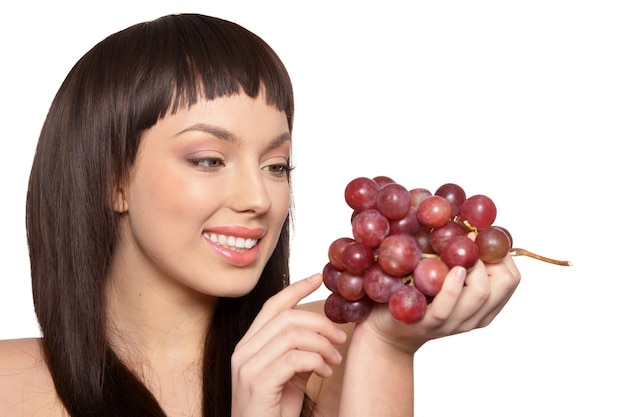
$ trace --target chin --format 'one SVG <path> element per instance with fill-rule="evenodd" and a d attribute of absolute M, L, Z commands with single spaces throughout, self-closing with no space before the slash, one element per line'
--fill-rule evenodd
<path fill-rule="evenodd" d="M 245 284 L 235 286 L 228 288 L 223 288 L 220 292 L 219 297 L 232 298 L 237 298 L 242 297 L 248 295 L 256 286 L 259 280 L 255 280 L 254 282 L 249 283 L 249 285 L 243 285 Z"/>

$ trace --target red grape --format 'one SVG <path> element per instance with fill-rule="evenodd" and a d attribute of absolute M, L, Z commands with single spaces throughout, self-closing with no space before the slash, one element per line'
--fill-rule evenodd
<path fill-rule="evenodd" d="M 341 295 L 333 291 L 327 298 L 324 305 L 324 311 L 326 316 L 332 321 L 336 323 L 348 323 L 342 316 L 342 311 L 344 310 L 344 306 L 347 302 Z"/>
<path fill-rule="evenodd" d="M 365 292 L 363 286 L 363 276 L 353 274 L 347 271 L 343 271 L 339 276 L 337 280 L 337 285 L 338 293 L 343 296 L 346 300 L 351 301 L 356 301 L 360 299 L 365 296 Z"/>
<path fill-rule="evenodd" d="M 421 256 L 421 250 L 414 236 L 405 234 L 388 235 L 383 241 L 378 248 L 378 263 L 386 273 L 396 276 L 403 276 L 412 273 Z"/>
<path fill-rule="evenodd" d="M 511 244 L 510 239 L 506 232 L 502 230 L 502 228 L 492 226 L 484 229 L 479 232 L 476 237 L 475 242 L 478 247 L 480 254 L 480 259 L 487 263 L 495 263 L 501 261 L 508 253 L 511 248 Z"/>
<path fill-rule="evenodd" d="M 449 267 L 439 258 L 422 258 L 419 262 L 415 269 L 413 274 L 415 285 L 422 293 L 428 296 L 434 296 L 438 294 L 449 271 Z"/>
<path fill-rule="evenodd" d="M 393 179 L 387 176 L 377 176 L 373 178 L 373 181 L 381 188 L 386 185 L 395 182 Z"/>
<path fill-rule="evenodd" d="M 343 265 L 348 272 L 359 275 L 363 274 L 375 261 L 374 253 L 372 248 L 361 242 L 354 242 L 345 246 L 343 253 Z"/>
<path fill-rule="evenodd" d="M 456 184 L 452 183 L 447 183 L 442 185 L 435 191 L 435 195 L 443 196 L 450 204 L 451 208 L 451 216 L 454 217 L 459 215 L 461 206 L 464 202 L 466 198 L 466 194 L 463 188 Z"/>
<path fill-rule="evenodd" d="M 388 219 L 375 209 L 369 209 L 361 212 L 356 216 L 352 222 L 352 230 L 355 240 L 365 244 L 373 248 L 377 247 L 389 233 L 390 228 Z"/>
<path fill-rule="evenodd" d="M 478 230 L 491 226 L 495 219 L 496 219 L 497 211 L 495 204 L 490 198 L 484 195 L 478 194 L 467 198 L 461 207 L 460 214 L 459 214 L 461 221 L 467 221 L 470 225 Z"/>
<path fill-rule="evenodd" d="M 378 264 L 375 264 L 365 272 L 363 283 L 363 287 L 365 292 L 374 302 L 385 303 L 387 302 L 392 291 L 403 284 L 401 278 L 386 273 Z"/>
<path fill-rule="evenodd" d="M 364 177 L 358 177 L 349 182 L 345 188 L 344 197 L 347 204 L 356 211 L 362 211 L 368 209 L 374 208 L 376 204 L 376 197 L 379 190 L 378 184 L 372 179 Z"/>
<path fill-rule="evenodd" d="M 352 322 L 357 323 L 362 321 L 367 318 L 373 308 L 374 304 L 372 300 L 367 297 L 364 297 L 359 300 L 353 301 L 344 301 L 341 307 L 341 319 L 347 322 Z"/>
<path fill-rule="evenodd" d="M 337 269 L 342 270 L 345 268 L 343 262 L 343 253 L 345 246 L 356 241 L 352 238 L 346 237 L 341 237 L 332 242 L 329 247 L 328 252 L 328 257 L 332 265 Z"/>
<path fill-rule="evenodd" d="M 423 253 L 433 253 L 434 251 L 430 243 L 430 237 L 431 229 L 422 226 L 415 236 L 418 243 Z"/>
<path fill-rule="evenodd" d="M 411 206 L 415 208 L 417 208 L 421 202 L 422 201 L 427 197 L 432 195 L 431 191 L 427 190 L 429 189 L 418 187 L 420 188 L 414 188 L 409 190 L 409 193 L 411 197 Z"/>
<path fill-rule="evenodd" d="M 434 228 L 442 226 L 451 218 L 451 207 L 449 202 L 443 197 L 435 195 L 432 196 L 426 197 L 419 205 L 417 209 L 417 216 L 419 223 L 427 227 Z"/>
<path fill-rule="evenodd" d="M 467 230 L 466 227 L 454 221 L 450 220 L 440 227 L 435 228 L 430 231 L 429 238 L 429 242 L 432 249 L 435 253 L 440 253 L 442 249 L 450 238 L 456 236 L 463 236 L 467 234 Z"/>
<path fill-rule="evenodd" d="M 376 200 L 376 209 L 388 219 L 400 219 L 407 215 L 411 206 L 411 198 L 408 190 L 402 185 L 395 183 L 390 183 L 380 188 Z"/>
<path fill-rule="evenodd" d="M 500 226 L 495 226 L 495 225 L 491 227 L 497 228 L 501 230 L 506 234 L 509 239 L 509 246 L 512 247 L 513 245 L 513 238 L 510 232 L 505 228 Z"/>
<path fill-rule="evenodd" d="M 331 262 L 328 262 L 323 269 L 322 274 L 324 286 L 332 292 L 338 292 L 337 283 L 338 278 L 342 271 L 334 267 Z"/>
<path fill-rule="evenodd" d="M 468 269 L 472 267 L 479 258 L 479 249 L 475 242 L 466 236 L 455 236 L 450 239 L 441 251 L 440 256 L 441 260 L 444 261 L 449 268 L 456 266 L 461 266 Z"/>
<path fill-rule="evenodd" d="M 389 233 L 392 234 L 404 233 L 413 235 L 417 234 L 421 226 L 417 218 L 416 213 L 416 208 L 411 207 L 407 213 L 403 218 L 399 219 L 393 219 L 389 220 L 390 229 Z"/>
<path fill-rule="evenodd" d="M 409 285 L 403 285 L 391 293 L 388 303 L 388 307 L 391 314 L 397 320 L 407 324 L 414 324 L 421 320 L 425 314 L 427 306 L 427 300 L 425 295 L 418 290 L 415 286 Z"/>

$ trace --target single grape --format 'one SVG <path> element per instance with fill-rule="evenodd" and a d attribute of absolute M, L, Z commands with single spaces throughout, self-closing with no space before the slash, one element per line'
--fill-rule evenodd
<path fill-rule="evenodd" d="M 323 280 L 324 286 L 332 292 L 338 292 L 337 283 L 338 278 L 342 271 L 334 267 L 330 261 L 324 267 L 322 271 Z"/>
<path fill-rule="evenodd" d="M 390 228 L 388 219 L 375 209 L 368 209 L 359 213 L 352 222 L 352 232 L 355 240 L 373 248 L 377 247 L 389 233 Z"/>
<path fill-rule="evenodd" d="M 427 296 L 434 296 L 438 294 L 449 271 L 449 267 L 439 258 L 424 258 L 419 261 L 414 271 L 413 276 L 415 285 L 421 292 Z"/>
<path fill-rule="evenodd" d="M 345 237 L 341 237 L 333 241 L 329 246 L 328 253 L 328 257 L 331 264 L 337 269 L 342 270 L 345 268 L 343 264 L 343 251 L 348 244 L 355 242 L 354 238 Z"/>
<path fill-rule="evenodd" d="M 497 228 L 501 230 L 508 236 L 509 240 L 509 245 L 512 249 L 513 245 L 513 238 L 511 233 L 505 228 L 501 226 L 492 225 L 494 226 L 491 226 Z"/>
<path fill-rule="evenodd" d="M 425 188 L 417 187 L 419 188 L 414 188 L 409 190 L 409 193 L 411 197 L 411 206 L 416 209 L 423 200 L 424 199 L 432 195 L 431 191 Z"/>
<path fill-rule="evenodd" d="M 372 248 L 363 243 L 355 241 L 345 246 L 343 253 L 343 261 L 344 269 L 351 273 L 351 274 L 362 275 L 375 261 L 374 253 Z"/>
<path fill-rule="evenodd" d="M 478 247 L 473 240 L 466 236 L 455 236 L 457 237 L 452 237 L 442 249 L 440 255 L 441 260 L 444 261 L 449 268 L 453 268 L 455 266 L 461 266 L 468 269 L 472 267 L 479 258 L 479 252 Z"/>
<path fill-rule="evenodd" d="M 363 286 L 363 276 L 353 274 L 347 271 L 343 271 L 339 276 L 337 280 L 337 285 L 338 293 L 343 296 L 346 300 L 351 301 L 355 301 L 361 299 L 365 294 Z"/>
<path fill-rule="evenodd" d="M 373 178 L 373 181 L 381 188 L 386 185 L 391 183 L 395 183 L 395 181 L 391 178 L 387 176 L 384 176 L 380 175 L 382 176 L 377 176 Z"/>
<path fill-rule="evenodd" d="M 358 212 L 368 209 L 375 208 L 377 195 L 379 190 L 378 184 L 372 179 L 365 177 L 359 177 L 350 181 L 345 188 L 344 197 L 346 202 L 350 207 Z"/>
<path fill-rule="evenodd" d="M 407 213 L 403 218 L 399 219 L 389 220 L 390 229 L 389 234 L 397 234 L 402 233 L 414 235 L 418 233 L 418 232 L 421 227 L 417 218 L 416 213 L 416 208 L 411 207 Z"/>
<path fill-rule="evenodd" d="M 443 197 L 435 195 L 427 197 L 419 204 L 416 213 L 419 223 L 427 227 L 434 228 L 443 226 L 446 222 L 450 220 L 451 214 L 451 207 L 449 202 Z"/>
<path fill-rule="evenodd" d="M 412 273 L 420 258 L 422 253 L 415 237 L 411 235 L 403 234 L 390 235 L 383 240 L 378 249 L 378 263 L 383 270 L 389 274 L 396 276 L 403 276 Z"/>
<path fill-rule="evenodd" d="M 377 195 L 376 202 L 376 209 L 382 214 L 389 219 L 402 219 L 408 212 L 411 205 L 411 198 L 408 190 L 403 186 L 397 183 L 390 183 L 380 188 Z"/>
<path fill-rule="evenodd" d="M 422 253 L 435 253 L 433 248 L 431 247 L 430 240 L 430 234 L 432 230 L 431 228 L 421 227 L 415 236 L 419 246 L 420 246 Z"/>
<path fill-rule="evenodd" d="M 365 273 L 363 279 L 363 288 L 368 297 L 374 301 L 380 303 L 384 303 L 388 302 L 389 297 L 392 291 L 402 285 L 403 285 L 401 277 L 393 276 L 385 272 L 378 264 L 373 264 Z"/>
<path fill-rule="evenodd" d="M 495 263 L 501 261 L 508 253 L 511 248 L 509 235 L 500 228 L 491 226 L 481 230 L 476 236 L 475 242 L 479 250 L 480 258 L 483 262 L 490 263 Z"/>
<path fill-rule="evenodd" d="M 344 323 L 348 322 L 342 317 L 342 313 L 344 309 L 344 305 L 348 302 L 340 294 L 332 292 L 326 299 L 324 305 L 324 311 L 326 316 L 332 321 L 339 324 Z"/>
<path fill-rule="evenodd" d="M 359 323 L 360 322 L 367 318 L 374 306 L 374 302 L 366 296 L 359 300 L 353 301 L 346 301 L 342 304 L 341 309 L 341 318 L 347 322 Z"/>
<path fill-rule="evenodd" d="M 451 209 L 451 216 L 454 217 L 459 215 L 461 206 L 466 198 L 466 193 L 462 187 L 454 183 L 447 183 L 442 185 L 436 190 L 434 194 L 444 197 L 450 203 Z"/>
<path fill-rule="evenodd" d="M 391 293 L 388 303 L 388 308 L 392 316 L 397 320 L 403 323 L 412 324 L 419 322 L 424 317 L 427 306 L 427 300 L 425 295 L 418 290 L 415 286 L 409 285 L 403 285 Z"/>
<path fill-rule="evenodd" d="M 430 245 L 435 253 L 440 253 L 442 249 L 445 245 L 448 240 L 453 237 L 458 236 L 466 235 L 468 231 L 466 227 L 452 220 L 448 220 L 442 227 L 435 228 L 430 231 L 429 239 Z"/>
<path fill-rule="evenodd" d="M 463 204 L 462 204 L 459 216 L 462 222 L 468 222 L 473 227 L 479 230 L 483 229 L 492 225 L 496 218 L 497 210 L 494 202 L 488 197 L 484 195 L 478 194 L 467 198 Z"/>

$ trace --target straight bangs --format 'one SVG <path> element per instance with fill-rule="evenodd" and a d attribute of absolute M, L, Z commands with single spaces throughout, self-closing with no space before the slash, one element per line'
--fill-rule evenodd
<path fill-rule="evenodd" d="M 238 94 L 242 92 L 255 99 L 262 93 L 267 103 L 286 113 L 290 131 L 293 124 L 294 107 L 292 85 L 287 71 L 279 57 L 267 43 L 250 31 L 232 22 L 217 18 L 191 14 L 166 16 L 153 21 L 137 25 L 136 29 L 142 36 L 130 35 L 129 40 L 141 40 L 140 53 L 127 57 L 133 64 L 133 74 L 129 79 L 134 80 L 132 113 L 136 115 L 142 129 L 149 127 L 161 118 L 182 108 L 187 108 L 202 99 L 211 99 Z"/>

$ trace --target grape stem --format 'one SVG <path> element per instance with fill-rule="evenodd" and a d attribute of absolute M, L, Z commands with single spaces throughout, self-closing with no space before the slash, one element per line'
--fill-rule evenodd
<path fill-rule="evenodd" d="M 465 220 L 461 223 L 471 232 L 478 233 L 478 229 L 473 226 L 466 220 Z"/>
<path fill-rule="evenodd" d="M 572 266 L 572 262 L 569 261 L 557 260 L 545 257 L 531 252 L 521 248 L 513 248 L 509 251 L 512 256 L 527 256 L 545 262 L 563 266 Z"/>

